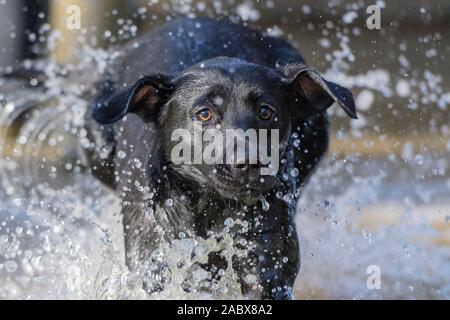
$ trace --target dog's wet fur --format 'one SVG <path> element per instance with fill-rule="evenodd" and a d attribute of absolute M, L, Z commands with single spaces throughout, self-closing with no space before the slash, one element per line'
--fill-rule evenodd
<path fill-rule="evenodd" d="M 328 144 L 328 123 L 326 109 L 336 102 L 351 118 L 357 118 L 351 91 L 322 78 L 318 72 L 307 66 L 299 53 L 287 42 L 229 22 L 203 18 L 187 19 L 181 18 L 168 23 L 123 48 L 122 55 L 111 63 L 87 115 L 86 126 L 91 145 L 85 149 L 92 174 L 109 187 L 117 191 L 121 198 L 127 263 L 131 270 L 143 273 L 145 289 L 149 292 L 163 290 L 170 277 L 163 260 L 155 258 L 155 251 L 161 243 L 182 237 L 208 237 L 223 231 L 226 218 L 246 220 L 248 224 L 244 230 L 229 230 L 236 247 L 249 250 L 246 258 L 234 256 L 232 266 L 238 276 L 243 295 L 250 298 L 275 299 L 291 299 L 293 285 L 300 266 L 298 239 L 294 219 L 296 203 L 302 188 L 326 151 Z M 232 129 L 280 129 L 280 169 L 277 175 L 260 177 L 258 165 L 239 167 L 231 165 L 176 165 L 170 161 L 170 152 L 175 142 L 170 139 L 173 130 L 192 127 L 196 112 L 206 106 L 213 111 L 213 118 L 203 124 L 206 128 L 220 126 L 221 130 Z M 218 252 L 210 255 L 208 264 L 201 266 L 211 273 L 212 278 L 221 276 L 216 270 L 226 267 L 228 263 Z M 273 110 L 273 117 L 263 120 L 258 116 L 259 108 L 268 104 Z M 220 96 L 221 106 L 214 105 L 214 96 Z"/>

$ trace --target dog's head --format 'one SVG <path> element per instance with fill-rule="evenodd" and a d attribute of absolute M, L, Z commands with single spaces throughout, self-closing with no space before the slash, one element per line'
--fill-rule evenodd
<path fill-rule="evenodd" d="M 93 118 L 104 125 L 118 121 L 128 113 L 137 113 L 145 122 L 154 121 L 160 131 L 162 147 L 170 166 L 181 175 L 219 192 L 223 196 L 235 200 L 255 199 L 280 184 L 278 170 L 291 134 L 291 128 L 297 125 L 296 121 L 303 121 L 318 113 L 322 113 L 336 101 L 350 117 L 355 118 L 356 114 L 351 91 L 325 80 L 315 71 L 302 64 L 290 64 L 278 69 L 272 69 L 234 58 L 221 57 L 205 61 L 189 68 L 177 76 L 156 74 L 143 77 L 130 87 L 97 100 L 93 109 Z"/>

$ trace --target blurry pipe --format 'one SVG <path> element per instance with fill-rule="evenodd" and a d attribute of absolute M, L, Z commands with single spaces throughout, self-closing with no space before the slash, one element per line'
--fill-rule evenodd
<path fill-rule="evenodd" d="M 22 12 L 23 27 L 22 40 L 22 59 L 32 59 L 36 58 L 41 57 L 42 53 L 42 49 L 36 40 L 38 37 L 40 28 L 48 19 L 48 0 L 34 0 L 32 1 L 22 0 L 21 7 L 19 8 Z"/>
<path fill-rule="evenodd" d="M 8 0 L 0 6 L 0 74 L 3 67 L 14 65 L 19 61 L 26 59 L 34 59 L 42 56 L 42 47 L 39 46 L 38 41 L 39 30 L 43 23 L 47 22 L 47 16 L 48 0 L 36 0 L 32 1 L 28 0 Z"/>

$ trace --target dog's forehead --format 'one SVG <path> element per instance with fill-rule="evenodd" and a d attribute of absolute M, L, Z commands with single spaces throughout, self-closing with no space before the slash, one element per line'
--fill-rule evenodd
<path fill-rule="evenodd" d="M 222 91 L 219 89 L 235 94 L 245 95 L 245 94 L 262 92 L 268 90 L 272 91 L 278 86 L 283 85 L 282 76 L 278 71 L 258 65 L 247 62 L 243 60 L 232 58 L 215 58 L 217 59 L 208 60 L 190 67 L 183 72 L 180 79 L 184 86 L 189 86 L 193 93 L 198 92 L 203 92 L 206 90 L 215 90 Z"/>

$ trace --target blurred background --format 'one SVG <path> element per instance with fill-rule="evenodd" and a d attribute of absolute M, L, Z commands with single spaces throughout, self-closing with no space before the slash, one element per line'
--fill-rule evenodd
<path fill-rule="evenodd" d="M 213 1 L 173 0 L 21 1 L 0 0 L 0 104 L 1 171 L 0 200 L 0 298 L 140 298 L 135 289 L 116 280 L 126 273 L 114 264 L 122 257 L 117 199 L 84 174 L 74 146 L 84 138 L 78 118 L 84 107 L 85 93 L 104 70 L 105 61 L 116 53 L 124 43 L 177 16 L 201 16 L 224 17 L 270 34 L 286 38 L 298 48 L 309 64 L 323 73 L 329 79 L 352 89 L 359 114 L 359 120 L 351 121 L 337 108 L 331 109 L 332 141 L 329 153 L 306 189 L 298 207 L 298 223 L 303 263 L 296 287 L 296 296 L 300 299 L 402 298 L 448 299 L 450 295 L 450 176 L 449 172 L 450 138 L 449 116 L 450 98 L 450 2 L 443 0 L 424 1 L 408 0 L 393 1 L 367 0 L 219 0 Z M 376 4 L 381 10 L 381 30 L 370 30 L 366 27 L 367 7 Z M 378 290 L 367 285 L 369 266 L 379 266 L 382 284 Z M 80 28 L 67 28 L 73 6 L 80 8 Z M 96 280 L 104 278 L 110 281 L 98 289 Z M 178 291 L 166 294 L 171 298 L 184 298 Z M 30 111 L 35 105 L 40 112 Z"/>

